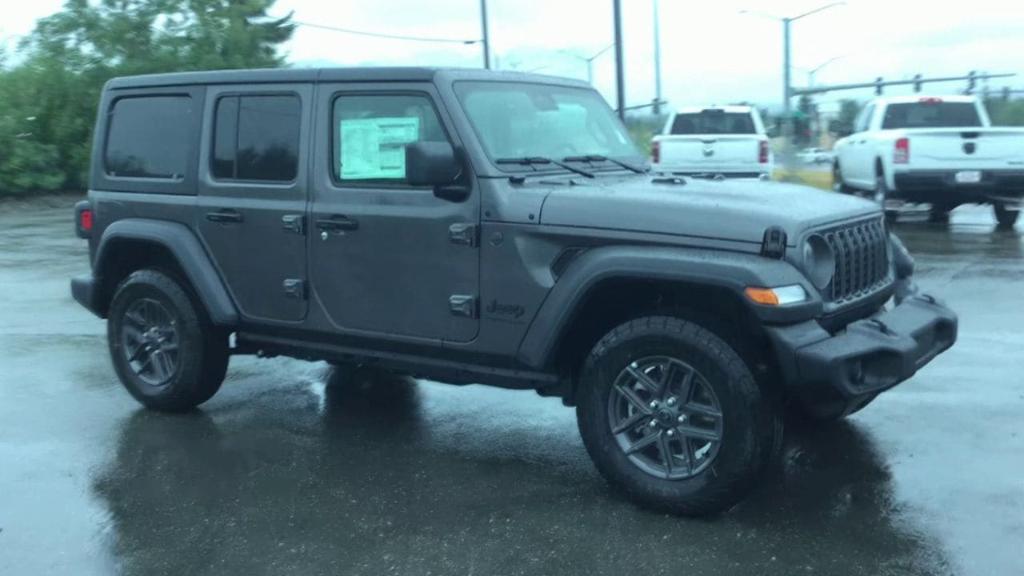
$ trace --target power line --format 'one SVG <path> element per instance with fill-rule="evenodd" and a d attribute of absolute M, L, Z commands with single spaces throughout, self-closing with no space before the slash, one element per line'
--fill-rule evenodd
<path fill-rule="evenodd" d="M 469 45 L 480 43 L 481 39 L 458 39 L 400 35 L 365 31 L 331 26 L 300 21 L 291 21 L 296 25 L 311 28 L 363 36 L 381 38 L 400 40 L 424 42 L 458 44 Z"/>

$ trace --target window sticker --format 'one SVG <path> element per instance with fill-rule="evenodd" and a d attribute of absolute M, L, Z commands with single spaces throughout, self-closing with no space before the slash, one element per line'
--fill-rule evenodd
<path fill-rule="evenodd" d="M 419 140 L 420 119 L 416 117 L 386 117 L 382 118 L 340 120 L 340 162 L 342 179 L 404 179 L 406 174 L 405 159 L 405 145 Z"/>

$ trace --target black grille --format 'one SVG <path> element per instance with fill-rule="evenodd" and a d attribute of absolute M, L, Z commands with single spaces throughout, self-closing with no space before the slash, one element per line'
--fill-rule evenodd
<path fill-rule="evenodd" d="M 879 218 L 845 225 L 820 232 L 835 253 L 836 268 L 832 283 L 823 291 L 832 303 L 845 303 L 873 293 L 890 281 L 888 251 L 888 239 L 883 220 Z"/>

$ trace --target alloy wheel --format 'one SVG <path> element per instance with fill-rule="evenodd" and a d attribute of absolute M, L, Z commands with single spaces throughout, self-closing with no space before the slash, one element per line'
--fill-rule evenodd
<path fill-rule="evenodd" d="M 160 387 L 170 382 L 178 370 L 180 338 L 174 316 L 162 303 L 154 299 L 142 298 L 132 303 L 125 311 L 121 325 L 121 338 L 122 350 L 129 367 L 142 381 L 151 386 Z"/>
<path fill-rule="evenodd" d="M 608 422 L 615 440 L 631 462 L 647 474 L 660 478 L 674 480 L 689 478 L 702 472 L 715 460 L 722 442 L 723 424 L 721 405 L 707 380 L 692 366 L 676 358 L 665 356 L 653 356 L 634 361 L 621 371 L 610 390 Z"/>

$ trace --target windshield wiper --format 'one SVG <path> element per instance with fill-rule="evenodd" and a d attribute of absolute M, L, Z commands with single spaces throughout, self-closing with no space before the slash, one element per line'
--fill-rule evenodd
<path fill-rule="evenodd" d="M 515 164 L 528 166 L 533 165 L 537 165 L 552 164 L 566 170 L 588 178 L 595 178 L 594 174 L 588 171 L 574 167 L 568 164 L 545 157 L 515 157 L 513 158 L 500 158 L 494 161 L 497 164 Z"/>
<path fill-rule="evenodd" d="M 616 159 L 601 155 L 593 154 L 588 155 L 570 156 L 563 158 L 563 162 L 589 162 L 587 163 L 607 161 L 638 174 L 647 173 L 648 170 Z"/>

